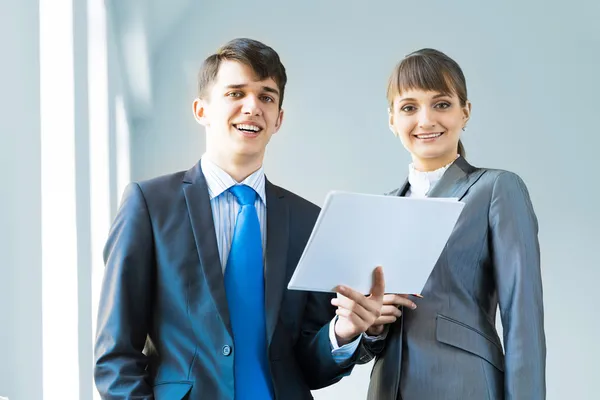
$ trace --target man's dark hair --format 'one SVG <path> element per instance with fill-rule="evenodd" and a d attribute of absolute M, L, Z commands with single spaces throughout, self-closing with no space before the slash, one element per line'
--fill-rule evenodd
<path fill-rule="evenodd" d="M 281 62 L 278 53 L 270 47 L 258 41 L 246 38 L 237 38 L 230 41 L 216 51 L 216 53 L 206 58 L 201 67 L 198 74 L 198 95 L 201 99 L 207 95 L 207 91 L 214 82 L 217 76 L 221 62 L 226 60 L 239 62 L 252 68 L 258 79 L 263 80 L 268 78 L 272 78 L 278 86 L 279 92 L 279 107 L 281 108 L 284 96 L 284 91 L 287 80 L 285 68 Z"/>

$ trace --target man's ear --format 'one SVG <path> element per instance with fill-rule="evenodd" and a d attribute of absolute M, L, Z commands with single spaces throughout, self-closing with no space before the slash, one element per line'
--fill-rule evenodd
<path fill-rule="evenodd" d="M 273 134 L 277 133 L 279 130 L 283 121 L 284 114 L 284 110 L 282 109 L 280 109 L 278 117 L 276 121 L 275 128 Z"/>
<path fill-rule="evenodd" d="M 202 99 L 198 98 L 196 98 L 193 103 L 193 111 L 195 120 L 200 124 L 204 126 L 209 126 L 209 122 L 206 113 L 206 101 Z"/>

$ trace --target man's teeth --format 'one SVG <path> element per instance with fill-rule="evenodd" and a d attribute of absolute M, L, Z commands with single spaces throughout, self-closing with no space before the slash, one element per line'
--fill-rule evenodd
<path fill-rule="evenodd" d="M 237 129 L 249 131 L 257 132 L 261 129 L 257 126 L 244 124 L 239 124 L 235 126 Z"/>
<path fill-rule="evenodd" d="M 425 139 L 436 138 L 442 135 L 442 133 L 431 133 L 433 134 L 428 134 L 418 135 L 416 136 L 420 139 Z"/>

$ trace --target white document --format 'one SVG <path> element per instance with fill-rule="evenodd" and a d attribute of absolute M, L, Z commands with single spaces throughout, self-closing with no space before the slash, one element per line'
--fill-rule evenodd
<path fill-rule="evenodd" d="M 335 191 L 329 193 L 299 262 L 288 285 L 288 289 L 327 292 L 332 292 L 335 287 L 342 284 L 366 294 L 370 292 L 374 267 L 382 266 L 386 284 L 385 293 L 420 294 L 447 241 L 465 204 L 456 199 L 440 198 L 416 198 L 340 192 Z"/>

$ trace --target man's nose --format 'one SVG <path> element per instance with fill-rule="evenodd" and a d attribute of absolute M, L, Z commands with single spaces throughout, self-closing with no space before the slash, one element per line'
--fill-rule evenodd
<path fill-rule="evenodd" d="M 242 111 L 244 114 L 260 116 L 262 113 L 262 111 L 260 107 L 260 103 L 256 97 L 257 96 L 251 95 L 247 95 L 244 99 Z"/>

